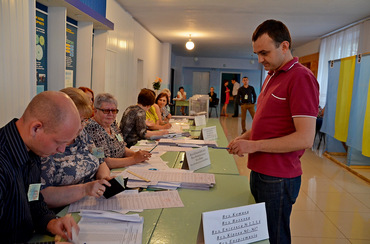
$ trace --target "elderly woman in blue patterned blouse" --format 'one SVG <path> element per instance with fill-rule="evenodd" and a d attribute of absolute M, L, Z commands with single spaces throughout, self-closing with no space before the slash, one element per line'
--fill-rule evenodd
<path fill-rule="evenodd" d="M 94 108 L 95 113 L 93 118 L 89 120 L 86 130 L 92 138 L 96 146 L 101 148 L 104 152 L 107 164 L 111 169 L 124 167 L 143 162 L 148 159 L 151 155 L 148 151 L 143 150 L 135 152 L 128 148 L 127 148 L 121 132 L 118 127 L 116 121 L 116 116 L 118 112 L 117 105 L 118 103 L 114 96 L 108 93 L 102 93 L 95 96 Z"/>
<path fill-rule="evenodd" d="M 99 197 L 105 192 L 105 186 L 111 186 L 107 180 L 111 179 L 109 169 L 103 158 L 100 158 L 92 153 L 95 147 L 94 143 L 85 130 L 82 129 L 77 137 L 68 145 L 63 153 L 59 153 L 42 159 L 41 170 L 41 181 L 43 184 L 41 192 L 46 202 L 50 208 L 55 208 L 64 206 L 79 200 L 85 196 L 92 196 Z M 92 112 L 88 98 L 82 90 L 70 87 L 60 90 L 69 96 L 74 102 L 80 114 L 82 125 L 91 116 Z"/>

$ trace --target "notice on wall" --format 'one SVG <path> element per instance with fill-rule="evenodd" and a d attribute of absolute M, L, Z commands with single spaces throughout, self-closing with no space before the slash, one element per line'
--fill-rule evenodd
<path fill-rule="evenodd" d="M 74 74 L 73 70 L 66 70 L 65 73 L 65 87 L 74 87 L 73 82 L 74 78 L 73 80 L 73 72 Z"/>
<path fill-rule="evenodd" d="M 48 16 L 46 12 L 36 9 L 36 79 L 37 93 L 47 90 L 47 18 Z"/>
<path fill-rule="evenodd" d="M 269 238 L 267 226 L 267 220 L 266 216 L 265 203 L 254 204 L 245 206 L 202 213 L 203 232 L 204 242 L 206 244 L 218 244 L 241 243 L 250 243 L 264 240 Z"/>
<path fill-rule="evenodd" d="M 76 79 L 76 62 L 77 42 L 77 27 L 69 23 L 67 23 L 66 28 L 66 88 L 68 83 L 70 87 L 71 86 L 75 87 Z M 71 76 L 67 77 L 67 72 L 68 70 L 68 74 L 72 74 L 72 78 Z M 67 79 L 68 78 L 68 82 Z"/>

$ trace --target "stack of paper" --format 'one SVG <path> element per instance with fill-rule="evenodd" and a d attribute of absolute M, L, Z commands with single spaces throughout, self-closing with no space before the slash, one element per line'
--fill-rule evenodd
<path fill-rule="evenodd" d="M 142 239 L 143 225 L 144 219 L 137 214 L 131 215 L 126 215 L 118 213 L 109 212 L 105 211 L 99 211 L 83 210 L 80 214 L 82 217 L 78 224 L 80 229 L 78 237 L 78 243 L 115 243 L 142 244 Z"/>
<path fill-rule="evenodd" d="M 175 186 L 190 189 L 194 189 L 209 190 L 209 188 L 213 187 L 215 183 L 215 178 L 214 174 L 204 173 L 193 173 L 186 170 L 173 169 L 161 170 L 154 171 L 135 168 L 128 170 L 119 173 L 125 178 L 129 178 L 127 185 L 129 187 L 133 187 L 133 186 L 145 188 L 149 187 L 154 188 L 173 189 L 168 186 Z"/>

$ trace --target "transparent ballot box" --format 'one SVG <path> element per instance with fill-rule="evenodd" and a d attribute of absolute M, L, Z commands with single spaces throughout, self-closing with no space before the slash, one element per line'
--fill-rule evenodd
<path fill-rule="evenodd" d="M 200 95 L 196 94 L 198 95 L 193 95 L 189 100 L 189 114 L 190 116 L 194 116 L 205 115 L 207 119 L 208 118 L 209 106 L 209 96 L 207 95 Z"/>

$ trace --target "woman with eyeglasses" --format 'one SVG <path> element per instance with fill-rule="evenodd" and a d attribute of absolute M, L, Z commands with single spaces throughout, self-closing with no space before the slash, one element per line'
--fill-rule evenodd
<path fill-rule="evenodd" d="M 151 155 L 148 151 L 140 150 L 142 151 L 135 152 L 126 147 L 126 144 L 116 122 L 116 116 L 119 110 L 117 108 L 118 103 L 114 96 L 108 93 L 102 93 L 95 96 L 94 108 L 95 113 L 93 118 L 89 120 L 86 130 L 92 138 L 96 146 L 103 150 L 106 163 L 111 169 L 125 167 L 142 162 L 148 159 Z"/>
<path fill-rule="evenodd" d="M 63 207 L 71 203 L 79 200 L 86 196 L 92 196 L 99 197 L 104 193 L 106 186 L 110 186 L 107 180 L 111 179 L 110 174 L 110 170 L 104 160 L 93 153 L 95 146 L 92 140 L 83 128 L 85 120 L 91 117 L 92 112 L 87 95 L 82 90 L 75 88 L 69 87 L 61 90 L 69 96 L 75 104 L 79 112 L 81 120 L 81 129 L 77 137 L 67 145 L 64 152 L 55 154 L 48 157 L 41 158 L 41 180 L 42 184 L 41 191 L 45 201 L 50 208 L 55 208 L 54 211 L 59 212 L 59 207 Z"/>

